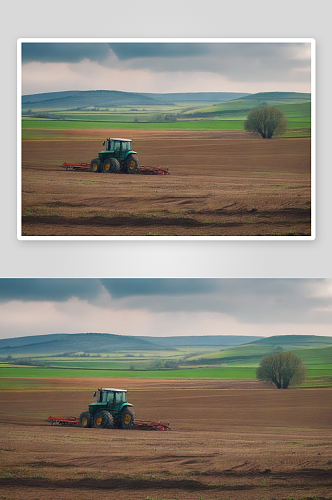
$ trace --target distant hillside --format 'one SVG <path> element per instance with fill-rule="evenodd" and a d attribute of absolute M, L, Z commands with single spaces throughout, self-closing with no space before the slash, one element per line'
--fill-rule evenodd
<path fill-rule="evenodd" d="M 199 107 L 186 111 L 183 115 L 190 117 L 199 117 L 203 118 L 214 117 L 218 117 L 236 119 L 245 119 L 249 111 L 264 106 L 275 106 L 282 110 L 288 116 L 296 115 L 297 116 L 310 116 L 310 110 L 311 94 L 290 92 L 271 92 L 265 93 L 250 94 L 246 96 L 226 102 L 222 102 L 206 107 Z"/>
<path fill-rule="evenodd" d="M 294 351 L 308 349 L 320 346 L 332 345 L 332 337 L 295 335 L 289 335 L 285 336 L 275 336 L 266 338 L 262 338 L 251 343 L 241 345 L 223 349 L 219 351 L 193 356 L 186 360 L 195 364 L 200 363 L 214 364 L 218 363 L 236 361 L 240 360 L 260 358 L 278 351 L 280 347 L 284 351 Z"/>
<path fill-rule="evenodd" d="M 288 101 L 290 102 L 311 100 L 311 93 L 284 92 L 263 92 L 254 94 L 249 94 L 242 99 L 246 100 L 251 101 L 253 100 L 258 101 L 284 101 L 282 102 Z"/>
<path fill-rule="evenodd" d="M 248 93 L 216 92 L 200 92 L 196 93 L 169 93 L 161 94 L 153 93 L 141 94 L 166 103 L 172 102 L 176 103 L 179 102 L 183 103 L 186 102 L 190 103 L 199 102 L 226 102 L 232 100 L 241 98 L 249 95 Z"/>
<path fill-rule="evenodd" d="M 275 346 L 268 345 L 259 346 L 254 343 L 238 346 L 229 347 L 221 350 L 205 354 L 201 354 L 197 355 L 187 358 L 187 363 L 200 364 L 218 364 L 222 363 L 250 359 L 259 358 L 266 355 L 272 354 L 274 350 Z"/>
<path fill-rule="evenodd" d="M 176 348 L 185 347 L 225 347 L 236 346 L 252 342 L 261 338 L 257 336 L 231 336 L 219 335 L 217 336 L 188 336 L 166 337 L 139 337 L 145 340 L 149 340 L 158 345 L 169 348 L 172 347 Z"/>
<path fill-rule="evenodd" d="M 275 346 L 279 345 L 284 346 L 290 345 L 294 346 L 294 345 L 306 347 L 311 347 L 321 345 L 327 345 L 332 344 L 332 337 L 323 336 L 307 335 L 281 335 L 277 336 L 262 338 L 254 342 L 255 344 L 260 345 L 266 345 Z"/>
<path fill-rule="evenodd" d="M 142 94 L 116 91 L 99 90 L 95 91 L 69 91 L 27 95 L 22 96 L 22 109 L 67 109 L 80 107 L 84 108 L 89 107 L 104 107 L 146 105 L 160 105 L 159 101 L 155 100 L 151 97 Z"/>
<path fill-rule="evenodd" d="M 241 344 L 246 341 L 251 342 L 261 337 L 229 336 L 170 337 L 145 337 L 127 336 L 111 334 L 89 333 L 81 333 L 79 334 L 55 334 L 20 337 L 0 340 L 0 356 L 17 356 L 37 354 L 60 354 L 66 352 L 107 353 L 112 351 L 131 350 L 172 350 L 181 347 L 212 347 L 235 346 Z"/>
<path fill-rule="evenodd" d="M 202 103 L 207 102 L 224 102 L 243 97 L 249 94 L 223 92 L 213 93 L 209 92 L 197 93 L 169 93 L 165 94 L 149 93 L 134 93 L 117 91 L 99 90 L 94 91 L 68 91 L 26 95 L 22 95 L 22 107 L 24 110 L 45 109 L 53 110 L 60 109 L 68 109 L 98 107 L 102 108 L 128 106 L 147 106 L 152 105 L 157 106 L 163 104 L 173 104 L 176 102 L 198 102 Z"/>
<path fill-rule="evenodd" d="M 158 344 L 154 343 L 152 338 L 151 341 L 142 339 L 138 337 L 109 334 L 91 333 L 83 333 L 79 334 L 55 334 L 5 339 L 0 340 L 0 356 L 5 356 L 12 355 L 13 357 L 17 356 L 39 354 L 58 354 L 71 352 L 104 353 L 121 350 L 158 350 L 162 349 Z"/>
<path fill-rule="evenodd" d="M 215 348 L 221 348 L 220 350 L 192 357 L 193 362 L 203 358 L 209 362 L 217 361 L 217 362 L 256 357 L 260 357 L 273 352 L 281 346 L 284 351 L 328 346 L 332 346 L 332 337 L 295 335 L 277 336 L 265 338 L 254 336 L 200 336 L 160 337 L 142 337 L 95 333 L 80 333 L 76 334 L 54 334 L 12 338 L 0 340 L 0 357 L 9 355 L 16 356 L 47 355 L 82 352 L 91 353 L 109 353 L 115 351 L 125 351 L 134 350 L 139 351 L 150 350 L 175 350 L 180 348 L 211 347 L 211 351 Z"/>
<path fill-rule="evenodd" d="M 332 346 L 328 347 L 309 348 L 291 351 L 295 354 L 299 356 L 306 365 L 331 364 L 332 362 Z"/>

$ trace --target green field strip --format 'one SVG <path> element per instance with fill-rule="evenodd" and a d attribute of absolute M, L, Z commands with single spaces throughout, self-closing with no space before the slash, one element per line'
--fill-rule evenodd
<path fill-rule="evenodd" d="M 332 364 L 331 362 L 327 363 L 313 364 L 306 362 L 305 361 L 305 365 L 306 365 L 308 369 L 312 370 L 325 369 L 332 370 Z"/>
<path fill-rule="evenodd" d="M 237 131 L 244 130 L 244 120 L 200 120 L 187 122 L 181 121 L 169 123 L 135 123 L 113 122 L 93 122 L 50 120 L 31 120 L 27 122 L 23 119 L 22 122 L 23 131 L 35 129 L 46 130 L 63 130 L 84 129 L 88 130 L 93 129 L 121 129 L 144 130 L 232 130 Z M 310 130 L 310 122 L 290 121 L 288 128 L 289 130 L 296 129 L 306 129 Z M 27 136 L 22 135 L 26 139 Z"/>
<path fill-rule="evenodd" d="M 29 367 L 16 367 L 0 367 L 0 389 L 7 389 L 13 387 L 25 387 L 42 386 L 47 385 L 46 379 L 57 379 L 82 378 L 92 379 L 96 378 L 165 379 L 218 379 L 222 380 L 241 379 L 253 380 L 256 379 L 256 368 L 239 368 L 221 367 L 168 370 L 138 371 L 122 370 L 68 369 L 58 368 L 60 369 Z M 328 387 L 332 386 L 332 367 L 328 369 L 321 368 L 317 369 L 308 369 L 307 377 L 303 385 L 304 388 L 317 387 Z M 34 379 L 44 379 L 44 382 L 38 381 L 34 382 Z"/>
<path fill-rule="evenodd" d="M 78 362 L 74 361 L 66 362 L 53 362 L 47 361 L 47 364 L 50 365 L 50 368 L 65 368 L 94 369 L 99 369 L 103 370 L 107 369 L 126 370 L 130 370 L 130 365 L 135 363 L 135 367 L 139 368 L 140 364 L 143 370 L 148 361 L 143 362 L 138 360 L 129 362 L 120 362 L 112 361 L 108 361 L 104 361 L 99 363 L 97 362 Z"/>
<path fill-rule="evenodd" d="M 221 350 L 218 352 L 213 352 L 206 354 L 198 355 L 188 358 L 187 362 L 188 361 L 203 360 L 224 360 L 234 359 L 234 361 L 240 361 L 239 358 L 245 358 L 244 361 L 246 361 L 251 357 L 257 357 L 265 355 L 273 354 L 274 347 L 262 345 L 249 344 L 241 346 L 236 347 L 232 347 L 225 349 Z M 289 346 L 288 351 L 293 347 Z"/>
<path fill-rule="evenodd" d="M 243 120 L 235 121 L 237 120 L 230 121 L 208 120 L 187 121 L 152 123 L 143 122 L 139 123 L 109 122 L 99 122 L 69 121 L 40 119 L 30 120 L 22 119 L 22 129 L 51 129 L 55 130 L 70 129 L 113 129 L 134 129 L 155 130 L 243 130 Z"/>
<path fill-rule="evenodd" d="M 256 100 L 251 100 L 244 98 L 204 107 L 199 107 L 189 110 L 184 111 L 184 114 L 189 116 L 191 115 L 208 114 L 229 113 L 244 112 L 248 114 L 251 110 L 258 108 L 260 103 Z M 301 115 L 310 115 L 311 100 L 290 101 L 290 99 L 286 99 L 274 100 L 276 99 L 268 100 L 263 98 L 261 102 L 266 102 L 268 107 L 276 107 L 282 111 L 287 115 L 287 113 L 296 113 Z"/>
<path fill-rule="evenodd" d="M 327 376 L 331 377 L 332 375 L 332 367 L 328 368 L 320 367 L 322 368 L 315 368 L 307 367 L 308 371 L 307 372 L 307 376 L 310 377 L 316 377 Z"/>
<path fill-rule="evenodd" d="M 126 378 L 157 378 L 161 379 L 194 378 L 200 379 L 203 378 L 228 379 L 251 379 L 255 378 L 255 369 L 251 368 L 226 368 L 222 367 L 200 368 L 169 370 L 153 370 L 149 371 L 141 370 L 98 370 L 76 369 L 33 367 L 17 367 L 0 367 L 0 378 L 5 377 L 14 378 L 19 377 L 23 378 L 27 377 L 42 378 L 99 378 L 103 377 Z"/>
<path fill-rule="evenodd" d="M 298 355 L 306 364 L 317 364 L 321 365 L 323 363 L 327 363 L 332 364 L 332 346 L 328 346 L 326 347 L 312 348 L 297 350 L 299 349 L 293 350 L 294 354 Z"/>

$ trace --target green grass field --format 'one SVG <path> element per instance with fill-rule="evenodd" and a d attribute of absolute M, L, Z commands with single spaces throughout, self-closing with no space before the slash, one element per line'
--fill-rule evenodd
<path fill-rule="evenodd" d="M 240 99 L 205 107 L 200 107 L 196 109 L 189 110 L 182 113 L 186 116 L 214 115 L 223 116 L 235 116 L 242 115 L 246 116 L 251 110 L 256 109 L 258 104 L 257 101 L 246 99 Z M 291 102 L 287 100 L 270 100 L 266 102 L 269 107 L 274 106 L 281 110 L 289 118 L 293 116 L 302 117 L 311 117 L 311 101 L 295 102 Z"/>
<path fill-rule="evenodd" d="M 220 361 L 234 360 L 238 361 L 240 358 L 244 358 L 245 361 L 248 361 L 248 358 L 255 357 L 255 358 L 267 355 L 272 354 L 274 347 L 267 345 L 252 344 L 249 344 L 236 347 L 232 347 L 215 352 L 205 354 L 201 354 L 188 358 L 188 361 L 196 361 L 200 360 L 204 363 L 204 360 L 209 361 L 213 360 Z M 291 345 L 282 348 L 289 351 L 298 347 L 297 345 Z"/>
<path fill-rule="evenodd" d="M 174 370 L 170 369 L 154 370 L 123 370 L 97 369 L 60 368 L 30 367 L 4 365 L 0 365 L 0 378 L 97 378 L 101 377 L 122 378 L 138 378 L 175 379 L 209 379 L 256 379 L 255 371 L 255 367 L 249 367 L 225 366 L 183 368 Z M 308 366 L 308 378 L 313 377 L 332 377 L 332 365 L 326 367 L 318 365 L 313 367 Z"/>
<path fill-rule="evenodd" d="M 218 351 L 206 353 L 202 353 L 188 358 L 187 361 L 202 361 L 206 360 L 227 361 L 227 360 L 246 363 L 250 361 L 250 358 L 257 358 L 268 355 L 273 354 L 275 346 L 274 344 L 264 344 L 259 342 L 222 349 Z M 324 363 L 332 364 L 332 346 L 328 344 L 328 340 L 326 341 L 326 345 L 321 345 L 317 347 L 314 345 L 305 345 L 299 349 L 299 343 L 291 343 L 280 340 L 280 344 L 284 352 L 285 351 L 292 351 L 297 355 L 307 364 L 326 364 Z"/>
<path fill-rule="evenodd" d="M 45 118 L 38 118 L 38 109 L 34 110 L 35 115 L 32 113 L 23 115 L 22 121 L 23 139 L 30 138 L 27 132 L 36 129 L 48 130 L 93 129 L 116 128 L 120 129 L 169 130 L 244 130 L 244 122 L 248 114 L 252 109 L 256 109 L 260 104 L 259 100 L 243 98 L 207 106 L 203 103 L 193 103 L 192 108 L 188 107 L 188 102 L 167 105 L 123 106 L 115 108 L 74 110 L 70 109 L 59 109 L 39 110 Z M 284 112 L 289 122 L 288 129 L 284 137 L 307 137 L 311 135 L 311 102 L 308 97 L 297 95 L 287 95 L 274 100 L 272 94 L 266 105 L 275 106 Z"/>
<path fill-rule="evenodd" d="M 332 386 L 332 347 L 330 338 L 311 336 L 304 338 L 287 337 L 275 337 L 275 342 L 261 341 L 223 349 L 204 347 L 187 347 L 174 350 L 138 351 L 114 351 L 110 353 L 90 353 L 89 356 L 78 353 L 74 356 L 54 356 L 37 354 L 29 356 L 32 361 L 47 363 L 47 366 L 27 366 L 20 364 L 16 364 L 3 360 L 0 364 L 0 387 L 7 388 L 7 378 L 47 379 L 56 378 L 85 378 L 108 377 L 116 378 L 195 379 L 256 379 L 256 370 L 262 357 L 273 353 L 276 345 L 280 345 L 284 351 L 292 351 L 302 359 L 308 370 L 304 387 Z M 178 368 L 174 369 L 164 367 L 167 361 L 178 361 Z"/>
<path fill-rule="evenodd" d="M 118 122 L 96 121 L 68 121 L 41 119 L 28 119 L 22 118 L 22 130 L 40 129 L 45 130 L 49 129 L 56 130 L 85 129 L 116 129 L 153 130 L 244 130 L 244 120 L 224 119 L 226 120 L 207 120 L 181 121 L 166 123 L 138 123 Z M 299 129 L 304 129 L 305 134 L 310 135 L 310 121 L 305 121 L 295 119 L 289 122 L 288 128 L 290 132 Z M 23 134 L 23 139 L 28 137 Z"/>
<path fill-rule="evenodd" d="M 145 369 L 147 365 L 147 362 L 143 362 L 139 360 L 125 362 L 119 361 L 113 361 L 109 360 L 101 361 L 87 361 L 71 360 L 69 361 L 51 361 L 49 366 L 56 368 L 74 368 L 101 369 L 124 370 L 129 370 L 131 364 L 135 363 L 135 370 L 137 368 Z"/>
<path fill-rule="evenodd" d="M 227 379 L 250 379 L 255 378 L 255 369 L 249 368 L 225 368 L 221 367 L 195 368 L 188 368 L 173 370 L 153 370 L 149 371 L 129 370 L 98 370 L 54 368 L 34 367 L 12 366 L 0 366 L 0 378 L 6 377 L 37 378 L 97 378 L 102 377 L 123 378 L 147 378 L 170 379 L 183 378 L 204 379 L 208 378 Z"/>
<path fill-rule="evenodd" d="M 143 123 L 95 121 L 68 121 L 41 119 L 30 119 L 22 118 L 22 129 L 69 129 L 100 129 L 111 128 L 155 130 L 243 130 L 243 120 L 238 120 L 228 121 L 210 120 L 182 121 L 166 123 L 166 122 Z"/>
<path fill-rule="evenodd" d="M 330 347 L 314 348 L 303 349 L 297 350 L 293 350 L 294 354 L 298 355 L 306 365 L 332 365 L 332 346 L 328 346 Z"/>

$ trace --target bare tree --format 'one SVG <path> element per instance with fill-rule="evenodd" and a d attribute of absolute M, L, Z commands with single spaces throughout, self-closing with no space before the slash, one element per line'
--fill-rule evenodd
<path fill-rule="evenodd" d="M 244 125 L 245 130 L 251 132 L 258 133 L 264 138 L 272 138 L 273 135 L 282 135 L 286 130 L 288 125 L 288 121 L 286 117 L 283 112 L 278 109 L 274 107 L 263 107 L 263 108 L 252 110 L 248 115 Z"/>
<path fill-rule="evenodd" d="M 282 352 L 267 356 L 262 359 L 259 367 L 256 371 L 256 376 L 259 380 L 274 383 L 278 389 L 287 389 L 290 384 L 299 384 L 303 382 L 305 378 L 307 370 L 301 359 L 298 356 L 291 352 Z"/>

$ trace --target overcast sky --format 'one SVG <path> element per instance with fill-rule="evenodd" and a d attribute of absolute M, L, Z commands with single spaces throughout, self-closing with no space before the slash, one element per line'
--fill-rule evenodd
<path fill-rule="evenodd" d="M 263 336 L 297 334 L 332 335 L 332 280 L 326 279 L 0 279 L 0 338 L 5 338 L 54 333 L 79 333 L 92 332 L 131 335 L 166 336 L 189 335 L 256 335 Z"/>
<path fill-rule="evenodd" d="M 22 43 L 22 95 L 69 90 L 115 90 L 133 92 L 165 93 L 170 92 L 246 92 L 250 93 L 276 91 L 310 92 L 310 75 L 311 55 L 310 44 L 300 43 L 164 43 L 58 43 Z"/>

